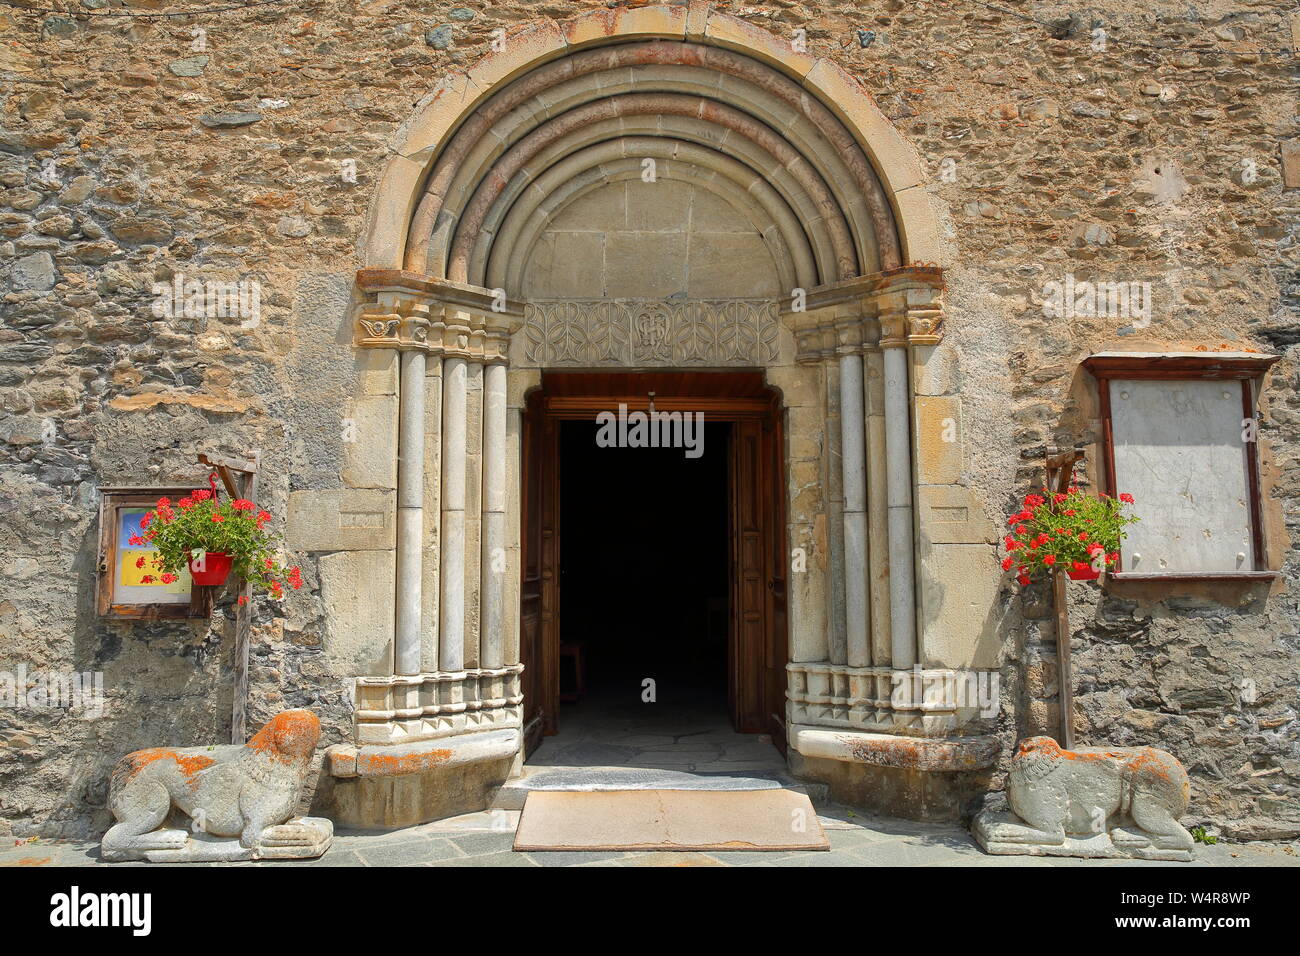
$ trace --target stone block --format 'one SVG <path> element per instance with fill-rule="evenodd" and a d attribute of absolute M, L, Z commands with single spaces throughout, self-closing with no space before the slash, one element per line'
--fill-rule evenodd
<path fill-rule="evenodd" d="M 954 397 L 917 397 L 915 404 L 916 418 L 914 428 L 917 480 L 919 484 L 954 484 L 962 478 L 963 450 L 960 400 Z"/>
<path fill-rule="evenodd" d="M 605 254 L 606 285 L 605 295 L 612 298 L 634 297 L 665 298 L 687 291 L 687 279 L 685 267 L 688 237 L 685 233 L 626 233 L 607 236 Z"/>
<path fill-rule="evenodd" d="M 954 263 L 953 248 L 942 238 L 938 217 L 931 198 L 924 186 L 914 186 L 894 194 L 893 198 L 897 211 L 903 249 L 903 261 L 905 265 L 916 263 L 933 263 L 945 268 L 951 267 Z"/>
<path fill-rule="evenodd" d="M 912 381 L 914 394 L 921 396 L 938 396 L 952 394 L 958 390 L 960 384 L 958 355 L 955 347 L 945 343 L 933 346 L 913 346 L 911 350 L 912 356 Z"/>
<path fill-rule="evenodd" d="M 398 352 L 394 349 L 368 349 L 357 349 L 356 362 L 359 394 L 366 396 L 398 395 L 399 369 Z"/>
<path fill-rule="evenodd" d="M 780 296 L 778 271 L 767 244 L 759 235 L 740 235 L 696 232 L 691 237 L 688 264 L 688 294 L 694 298 Z"/>
<path fill-rule="evenodd" d="M 655 5 L 640 8 L 602 9 L 579 16 L 562 24 L 563 35 L 570 48 L 577 49 L 596 44 L 613 37 L 663 37 L 679 39 L 686 35 L 687 10 L 680 6 Z"/>
<path fill-rule="evenodd" d="M 507 34 L 501 50 L 488 54 L 468 74 L 469 81 L 477 90 L 486 91 L 499 89 L 524 72 L 564 54 L 566 50 L 566 41 L 558 24 L 548 19 L 534 21 L 518 32 Z"/>
<path fill-rule="evenodd" d="M 387 163 L 376 195 L 388 197 L 405 197 L 398 201 L 379 202 L 375 206 L 368 226 L 363 254 L 366 267 L 402 269 L 408 225 L 420 194 L 419 185 L 425 175 L 428 158 L 424 155 L 413 158 L 393 153 Z M 439 114 L 424 121 L 432 129 L 419 131 L 418 136 L 429 140 L 426 144 L 438 142 L 445 128 L 439 124 L 451 122 L 455 119 Z M 444 112 L 450 112 L 451 97 L 443 94 L 441 100 Z M 417 123 L 425 118 L 422 114 L 416 119 Z M 414 130 L 409 139 L 417 138 Z M 424 147 L 414 147 L 414 151 Z"/>
<path fill-rule="evenodd" d="M 926 667 L 993 669 L 998 666 L 1001 640 L 997 630 L 1000 618 L 999 593 L 1001 579 L 994 549 L 987 544 L 937 544 L 921 548 L 917 589 L 921 602 L 919 623 L 921 660 Z"/>
<path fill-rule="evenodd" d="M 920 539 L 933 544 L 991 544 L 996 542 L 995 530 L 981 503 L 967 487 L 958 485 L 923 485 L 918 488 L 917 498 Z"/>
<path fill-rule="evenodd" d="M 822 395 L 821 370 L 816 366 L 792 365 L 777 366 L 766 369 L 766 381 L 768 385 L 780 389 L 783 406 L 790 409 L 801 407 L 811 407 L 815 410 L 819 409 Z"/>
<path fill-rule="evenodd" d="M 1282 175 L 1284 188 L 1289 189 L 1300 188 L 1300 140 L 1292 140 L 1282 141 L 1281 148 Z"/>
<path fill-rule="evenodd" d="M 348 415 L 355 427 L 347 432 L 355 437 L 355 441 L 343 441 L 342 481 L 350 488 L 370 488 L 395 489 L 397 475 L 398 407 L 399 403 L 396 394 L 359 397 L 354 403 Z"/>
<path fill-rule="evenodd" d="M 390 490 L 367 489 L 328 489 L 298 491 L 290 493 L 287 513 L 286 548 L 292 552 L 381 550 L 395 548 L 395 494 Z"/>
<path fill-rule="evenodd" d="M 639 179 L 614 187 L 624 194 L 623 201 L 624 223 L 628 229 L 635 231 L 677 231 L 696 221 L 692 217 L 692 190 L 689 185 L 676 181 L 660 179 L 654 182 L 644 182 Z"/>
<path fill-rule="evenodd" d="M 325 656 L 333 673 L 348 676 L 382 676 L 392 673 L 394 637 L 394 592 L 395 554 L 391 551 L 342 551 L 320 556 L 318 564 L 325 623 L 325 632 L 322 644 Z"/>
<path fill-rule="evenodd" d="M 541 237 L 531 252 L 522 283 L 525 296 L 537 298 L 564 296 L 579 298 L 599 298 L 605 295 L 604 268 L 604 235 L 596 232 L 549 232 Z"/>
<path fill-rule="evenodd" d="M 806 53 L 795 52 L 792 33 L 781 36 L 731 15 L 712 10 L 708 13 L 704 31 L 708 42 L 752 56 L 764 61 L 797 79 L 806 76 L 819 61 Z"/>

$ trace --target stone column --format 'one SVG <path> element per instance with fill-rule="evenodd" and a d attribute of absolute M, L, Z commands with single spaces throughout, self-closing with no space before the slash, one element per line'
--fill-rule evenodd
<path fill-rule="evenodd" d="M 421 649 L 423 509 L 426 353 L 422 347 L 405 350 L 401 353 L 396 545 L 397 543 L 396 575 L 395 672 L 400 675 L 415 675 L 421 673 Z"/>
<path fill-rule="evenodd" d="M 884 353 L 887 505 L 889 510 L 887 526 L 890 580 L 891 665 L 895 670 L 910 669 L 916 661 L 914 538 L 910 428 L 910 396 L 905 302 L 898 296 L 882 297 L 880 318 L 881 334 L 880 346 Z"/>
<path fill-rule="evenodd" d="M 839 367 L 841 450 L 843 501 L 845 603 L 847 664 L 852 667 L 870 667 L 871 659 L 869 634 L 870 618 L 870 599 L 867 587 L 868 543 L 867 539 L 864 386 L 861 321 L 855 308 L 836 316 L 837 348 Z"/>
<path fill-rule="evenodd" d="M 467 358 L 464 351 L 469 329 L 468 316 L 456 311 L 447 316 L 447 348 L 443 371 L 442 471 L 442 496 L 440 558 L 439 657 L 439 671 L 456 674 L 464 669 L 465 581 L 466 434 L 467 430 Z"/>
<path fill-rule="evenodd" d="M 886 435 L 884 397 L 884 357 L 878 344 L 879 328 L 873 323 L 864 328 L 864 396 L 868 454 L 867 458 L 868 564 L 869 571 L 868 586 L 871 627 L 871 661 L 876 666 L 889 666 L 892 654 L 892 640 L 890 628 L 889 564 L 887 527 L 888 523 Z"/>
<path fill-rule="evenodd" d="M 506 388 L 507 370 L 504 361 L 492 361 L 485 365 L 483 388 L 483 488 L 480 589 L 481 601 L 480 626 L 480 666 L 489 669 L 501 667 L 504 663 L 503 613 L 504 609 L 507 541 L 506 534 Z"/>

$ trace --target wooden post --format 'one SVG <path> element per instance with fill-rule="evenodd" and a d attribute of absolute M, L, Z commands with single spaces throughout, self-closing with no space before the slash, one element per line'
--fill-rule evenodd
<path fill-rule="evenodd" d="M 1054 569 L 1052 577 L 1057 643 L 1058 685 L 1058 698 L 1060 706 L 1061 744 L 1066 750 L 1073 750 L 1073 696 L 1070 639 L 1071 635 L 1069 620 L 1065 568 Z M 1049 492 L 1064 493 L 1069 490 L 1075 464 L 1084 457 L 1083 451 L 1077 448 L 1073 451 L 1047 456 L 1045 466 L 1046 481 L 1044 486 Z"/>
<path fill-rule="evenodd" d="M 239 595 L 243 602 L 236 605 L 235 645 L 233 659 L 234 681 L 233 693 L 231 743 L 244 744 L 246 739 L 249 648 L 251 628 L 251 586 L 246 578 L 241 584 Z M 252 452 L 247 460 L 216 458 L 206 455 L 199 455 L 200 463 L 216 468 L 226 490 L 232 499 L 243 498 L 254 500 L 257 490 L 258 453 Z"/>

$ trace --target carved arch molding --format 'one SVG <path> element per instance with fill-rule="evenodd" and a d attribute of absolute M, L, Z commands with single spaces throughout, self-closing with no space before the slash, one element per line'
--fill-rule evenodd
<path fill-rule="evenodd" d="M 791 51 L 789 41 L 695 2 L 674 6 L 598 11 L 561 24 L 542 20 L 513 35 L 465 74 L 450 77 L 399 134 L 378 191 L 357 279 L 356 346 L 400 353 L 394 678 L 369 680 L 366 710 L 358 712 L 358 743 L 390 743 L 518 724 L 518 649 L 506 633 L 513 594 L 487 560 L 506 544 L 506 367 L 765 367 L 793 362 L 834 367 L 839 385 L 844 504 L 845 643 L 824 662 L 846 688 L 883 680 L 918 661 L 913 546 L 909 367 L 943 335 L 943 285 L 937 225 L 924 189 L 922 164 L 858 83 L 831 61 Z M 523 301 L 521 270 L 548 222 L 595 187 L 634 176 L 645 157 L 661 160 L 669 174 L 712 192 L 749 219 L 766 243 L 788 295 L 780 299 Z M 951 716 L 892 711 L 887 700 L 821 707 L 837 695 L 812 673 L 792 676 L 794 720 L 825 725 L 839 712 L 869 715 L 851 722 L 853 729 L 924 734 L 951 727 Z M 466 516 L 466 421 L 481 421 L 481 533 Z M 867 416 L 878 414 L 886 423 L 890 472 L 866 474 Z M 438 511 L 425 516 L 424 432 L 441 445 Z M 424 393 L 436 370 L 441 390 L 438 428 L 426 428 Z M 425 576 L 424 527 L 439 521 L 437 575 Z M 868 543 L 867 484 L 883 493 Z M 781 338 L 794 342 L 794 355 L 780 356 Z"/>

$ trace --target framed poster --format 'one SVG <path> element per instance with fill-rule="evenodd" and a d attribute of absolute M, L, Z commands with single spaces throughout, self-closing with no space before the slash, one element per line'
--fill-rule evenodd
<path fill-rule="evenodd" d="M 142 542 L 141 520 L 163 495 L 176 500 L 192 491 L 191 486 L 151 488 L 100 488 L 100 536 L 97 575 L 97 608 L 99 616 L 130 619 L 163 619 L 207 616 L 199 606 L 192 612 L 192 581 L 188 569 L 183 569 L 174 581 L 165 584 L 152 562 L 157 549 L 149 542 Z"/>

